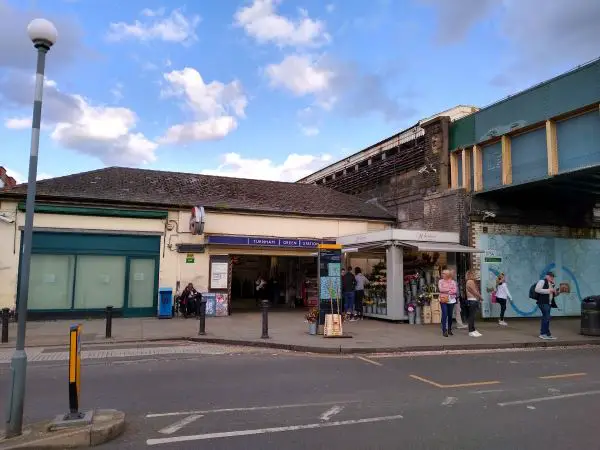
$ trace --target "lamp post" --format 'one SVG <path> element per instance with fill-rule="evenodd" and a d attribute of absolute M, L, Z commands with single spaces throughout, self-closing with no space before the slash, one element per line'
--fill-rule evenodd
<path fill-rule="evenodd" d="M 50 21 L 43 19 L 35 19 L 27 26 L 27 32 L 37 51 L 37 60 L 30 154 L 26 204 L 26 214 L 22 250 L 20 257 L 20 279 L 17 303 L 18 307 L 18 324 L 16 346 L 11 362 L 11 371 L 12 379 L 8 401 L 5 433 L 7 438 L 18 436 L 22 433 L 22 429 L 27 363 L 27 356 L 25 350 L 25 337 L 32 240 L 35 196 L 36 192 L 36 185 L 43 91 L 46 54 L 57 40 L 58 34 L 56 28 Z"/>

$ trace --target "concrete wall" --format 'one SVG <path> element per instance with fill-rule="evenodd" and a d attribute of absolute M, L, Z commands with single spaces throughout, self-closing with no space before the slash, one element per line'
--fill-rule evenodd
<path fill-rule="evenodd" d="M 191 282 L 202 291 L 208 289 L 209 265 L 209 255 L 214 254 L 261 254 L 277 256 L 308 256 L 312 250 L 257 249 L 249 248 L 207 248 L 206 253 L 195 254 L 194 263 L 186 263 L 186 253 L 177 253 L 177 244 L 204 244 L 204 236 L 194 236 L 187 230 L 191 213 L 185 211 L 169 211 L 168 221 L 173 227 L 173 231 L 166 231 L 166 221 L 162 219 L 149 219 L 79 216 L 48 214 L 36 214 L 34 224 L 35 228 L 88 232 L 93 230 L 128 233 L 161 233 L 161 256 L 159 282 L 160 287 L 175 287 L 177 282 L 186 283 Z M 277 216 L 232 214 L 207 212 L 205 233 L 307 238 L 336 238 L 340 236 L 384 229 L 389 225 L 379 221 L 323 219 Z M 12 218 L 16 217 L 16 223 L 11 224 L 0 222 L 0 307 L 13 307 L 16 300 L 16 292 L 21 229 L 24 224 L 24 213 L 17 211 L 17 202 L 1 201 L 0 211 Z"/>

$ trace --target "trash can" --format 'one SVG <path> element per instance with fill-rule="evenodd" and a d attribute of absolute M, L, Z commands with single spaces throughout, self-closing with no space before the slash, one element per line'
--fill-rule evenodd
<path fill-rule="evenodd" d="M 590 296 L 583 299 L 581 307 L 581 334 L 591 336 L 600 336 L 600 296 Z"/>
<path fill-rule="evenodd" d="M 172 288 L 159 288 L 158 311 L 158 318 L 161 319 L 169 318 L 169 319 L 173 317 L 173 292 Z"/>

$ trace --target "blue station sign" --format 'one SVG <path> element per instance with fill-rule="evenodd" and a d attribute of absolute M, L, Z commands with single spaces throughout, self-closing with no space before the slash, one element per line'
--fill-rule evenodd
<path fill-rule="evenodd" d="M 287 238 L 280 238 L 256 236 L 217 235 L 209 235 L 207 238 L 207 244 L 217 245 L 238 246 L 265 247 L 293 248 L 308 249 L 316 249 L 319 244 L 335 244 L 335 240 L 309 239 Z"/>

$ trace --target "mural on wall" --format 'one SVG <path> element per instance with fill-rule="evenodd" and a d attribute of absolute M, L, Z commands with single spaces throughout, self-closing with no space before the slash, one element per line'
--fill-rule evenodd
<path fill-rule="evenodd" d="M 541 279 L 547 271 L 553 271 L 556 276 L 556 285 L 560 292 L 556 302 L 559 308 L 552 311 L 553 316 L 579 316 L 581 311 L 581 301 L 587 296 L 600 294 L 599 262 L 600 258 L 600 240 L 588 239 L 573 239 L 508 235 L 482 234 L 480 240 L 482 250 L 486 251 L 481 256 L 481 285 L 484 298 L 482 313 L 483 317 L 498 317 L 500 306 L 491 302 L 491 293 L 494 289 L 497 275 L 501 272 L 505 273 L 509 289 L 513 297 L 508 306 L 506 317 L 535 317 L 540 316 L 536 303 L 529 298 L 529 288 L 537 280 Z"/>

